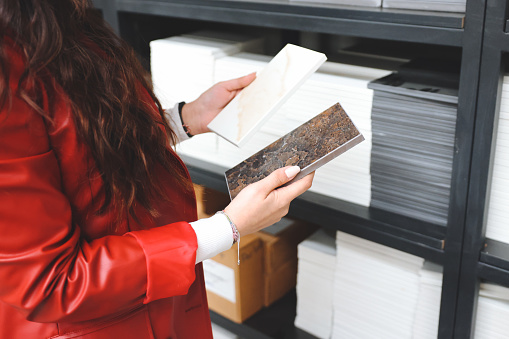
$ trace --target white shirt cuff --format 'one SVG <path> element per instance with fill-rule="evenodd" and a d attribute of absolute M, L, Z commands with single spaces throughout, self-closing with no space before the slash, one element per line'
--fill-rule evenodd
<path fill-rule="evenodd" d="M 177 137 L 177 142 L 179 143 L 186 140 L 190 139 L 186 132 L 185 131 L 181 121 L 178 109 L 178 103 L 171 109 L 167 109 L 164 111 L 166 116 L 166 118 L 171 128 L 175 133 Z"/>
<path fill-rule="evenodd" d="M 196 264 L 206 259 L 209 259 L 222 252 L 229 249 L 233 244 L 233 232 L 230 224 L 227 218 L 222 214 L 215 214 L 214 216 L 196 221 L 190 223 L 195 232 L 197 237 L 198 247 L 196 254 Z"/>

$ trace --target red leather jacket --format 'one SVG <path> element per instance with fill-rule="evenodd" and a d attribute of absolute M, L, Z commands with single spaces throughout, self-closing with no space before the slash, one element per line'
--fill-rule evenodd
<path fill-rule="evenodd" d="M 14 95 L 8 116 L 5 107 L 0 112 L 0 338 L 179 338 L 212 338 L 201 264 L 195 265 L 197 243 L 195 234 L 188 222 L 197 220 L 195 195 L 182 191 L 165 172 L 155 169 L 154 173 L 174 203 L 157 206 L 162 216 L 154 220 L 140 210 L 141 219 L 147 229 L 128 232 L 127 223 L 119 225 L 115 230 L 110 225 L 116 215 L 115 211 L 99 216 L 94 213 L 100 205 L 102 183 L 97 173 L 87 146 L 78 140 L 75 126 L 63 92 L 54 93 L 56 102 L 53 124 L 45 121 L 23 101 Z M 10 73 L 10 87 L 15 94 L 18 80 L 24 68 L 23 60 L 11 42 L 5 45 Z M 128 220 L 131 226 L 136 226 L 135 220 Z"/>

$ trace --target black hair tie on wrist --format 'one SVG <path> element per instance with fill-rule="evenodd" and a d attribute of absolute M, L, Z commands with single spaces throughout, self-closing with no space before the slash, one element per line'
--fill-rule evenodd
<path fill-rule="evenodd" d="M 183 128 L 185 132 L 189 138 L 193 137 L 193 135 L 191 133 L 190 127 L 184 123 L 182 116 L 182 110 L 183 106 L 187 103 L 183 102 L 180 102 L 178 105 L 178 109 L 179 115 L 181 122 Z"/>

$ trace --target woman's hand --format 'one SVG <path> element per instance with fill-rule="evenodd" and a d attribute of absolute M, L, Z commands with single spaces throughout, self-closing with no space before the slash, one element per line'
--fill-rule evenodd
<path fill-rule="evenodd" d="M 277 222 L 288 213 L 290 203 L 295 198 L 300 195 L 311 187 L 314 174 L 314 172 L 295 182 L 285 187 L 279 187 L 294 178 L 300 171 L 298 166 L 279 168 L 265 178 L 244 188 L 232 201 L 225 209 L 225 212 L 236 225 L 241 236 L 256 232 Z"/>
<path fill-rule="evenodd" d="M 210 131 L 207 126 L 217 115 L 238 93 L 241 90 L 252 82 L 256 77 L 256 73 L 251 73 L 251 74 L 238 78 L 217 83 L 202 94 L 195 100 L 184 105 L 182 109 L 182 117 L 184 124 L 188 126 L 189 132 L 193 135 L 204 133 Z"/>

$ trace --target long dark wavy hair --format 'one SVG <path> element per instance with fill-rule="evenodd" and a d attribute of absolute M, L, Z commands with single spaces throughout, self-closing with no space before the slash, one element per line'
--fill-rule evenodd
<path fill-rule="evenodd" d="M 97 213 L 102 214 L 113 204 L 118 210 L 119 222 L 129 214 L 136 219 L 135 208 L 138 203 L 155 217 L 158 213 L 151 202 L 155 198 L 166 198 L 151 174 L 155 166 L 160 165 L 175 177 L 182 187 L 190 190 L 192 186 L 186 179 L 177 159 L 171 155 L 170 146 L 175 145 L 175 135 L 167 123 L 161 106 L 154 94 L 144 71 L 131 48 L 113 32 L 87 0 L 0 0 L 0 108 L 7 105 L 12 95 L 18 95 L 40 114 L 51 122 L 51 113 L 44 110 L 37 90 L 27 90 L 28 84 L 41 83 L 50 95 L 55 92 L 55 82 L 64 90 L 69 99 L 79 136 L 89 147 L 103 181 L 105 201 Z M 26 63 L 26 68 L 20 80 L 18 93 L 11 93 L 9 86 L 9 69 L 5 53 L 2 49 L 3 31 L 8 33 L 22 52 Z M 145 90 L 150 96 L 141 94 Z"/>

